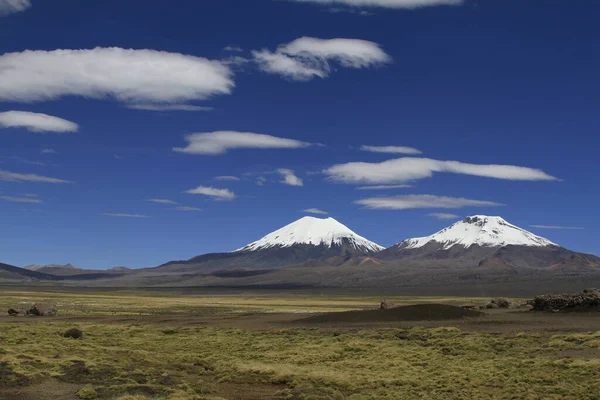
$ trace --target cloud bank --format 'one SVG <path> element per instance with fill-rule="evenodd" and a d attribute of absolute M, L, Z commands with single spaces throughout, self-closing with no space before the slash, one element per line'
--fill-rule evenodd
<path fill-rule="evenodd" d="M 77 132 L 79 128 L 78 124 L 61 118 L 45 114 L 22 111 L 9 111 L 0 113 L 0 127 L 9 128 L 24 128 L 31 132 L 42 133 L 46 132 L 65 133 Z"/>
<path fill-rule="evenodd" d="M 330 39 L 323 39 L 308 37 L 302 37 L 289 43 L 280 45 L 274 52 L 266 49 L 252 51 L 254 60 L 263 72 L 280 75 L 290 80 L 305 81 L 315 78 L 325 78 L 334 70 L 336 65 L 346 68 L 360 69 L 378 66 L 391 62 L 392 58 L 382 50 L 380 46 L 376 43 L 364 40 L 340 38 Z"/>
<path fill-rule="evenodd" d="M 283 177 L 283 180 L 279 182 L 281 183 L 292 186 L 304 186 L 303 181 L 302 179 L 296 176 L 294 171 L 289 169 L 278 169 L 279 170 L 275 171 Z"/>
<path fill-rule="evenodd" d="M 31 7 L 31 0 L 0 0 L 0 17 L 15 13 L 24 11 Z"/>
<path fill-rule="evenodd" d="M 550 181 L 559 180 L 541 170 L 526 167 L 507 165 L 488 165 L 464 163 L 457 161 L 442 161 L 425 158 L 400 158 L 377 163 L 355 162 L 335 165 L 323 171 L 332 181 L 351 184 L 394 184 L 432 177 L 434 172 L 442 172 L 517 181 Z"/>
<path fill-rule="evenodd" d="M 456 6 L 464 4 L 466 0 L 287 0 L 302 3 L 311 3 L 328 6 L 335 5 L 341 5 L 353 7 L 375 7 L 384 8 L 407 9 L 414 9 L 423 7 L 438 6 Z"/>
<path fill-rule="evenodd" d="M 363 145 L 360 150 L 379 153 L 383 153 L 402 154 L 413 155 L 422 154 L 422 151 L 415 148 L 402 146 L 369 146 Z"/>
<path fill-rule="evenodd" d="M 302 148 L 310 146 L 312 144 L 296 140 L 281 138 L 269 135 L 245 132 L 227 131 L 215 131 L 217 132 L 199 133 L 195 133 L 184 136 L 189 145 L 183 148 L 175 147 L 172 151 L 190 154 L 203 155 L 220 155 L 234 149 L 283 149 Z"/>
<path fill-rule="evenodd" d="M 471 199 L 429 195 L 402 195 L 398 196 L 369 198 L 356 201 L 355 203 L 359 204 L 371 209 L 380 209 L 401 210 L 410 209 L 431 208 L 454 209 L 470 206 L 474 207 L 491 206 L 503 206 L 499 203 L 490 201 L 473 200 Z"/>
<path fill-rule="evenodd" d="M 110 48 L 97 48 L 86 50 L 69 50 L 37 51 L 31 50 L 15 53 L 7 53 L 0 56 L 0 101 L 31 102 L 50 100 L 66 96 L 79 96 L 98 99 L 113 98 L 128 104 L 178 104 L 193 100 L 201 100 L 216 95 L 230 94 L 233 88 L 232 71 L 220 62 L 183 54 L 151 50 L 137 50 L 114 47 Z"/>
<path fill-rule="evenodd" d="M 232 200 L 236 198 L 236 194 L 228 189 L 220 189 L 212 187 L 198 186 L 199 187 L 183 192 L 189 194 L 194 194 L 203 195 L 211 197 L 216 200 Z"/>
<path fill-rule="evenodd" d="M 33 174 L 27 174 L 17 173 L 1 170 L 0 171 L 0 181 L 19 182 L 30 182 L 53 183 L 71 183 L 70 181 L 49 177 Z"/>

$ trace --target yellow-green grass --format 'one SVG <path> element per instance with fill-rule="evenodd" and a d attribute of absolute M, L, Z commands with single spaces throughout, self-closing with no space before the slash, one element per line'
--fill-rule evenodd
<path fill-rule="evenodd" d="M 486 399 L 557 399 L 590 400 L 600 398 L 600 358 L 586 356 L 600 348 L 600 332 L 554 335 L 543 332 L 504 334 L 462 331 L 455 327 L 426 328 L 344 329 L 334 330 L 307 326 L 259 330 L 228 329 L 205 326 L 178 326 L 125 322 L 98 323 L 87 318 L 86 322 L 29 316 L 24 323 L 17 318 L 0 322 L 0 393 L 13 385 L 31 385 L 51 379 L 63 382 L 80 384 L 79 397 L 86 399 L 169 399 L 173 400 L 228 398 L 226 387 L 238 385 L 259 386 L 283 399 L 323 400 L 328 399 Z M 89 307 L 97 315 L 110 315 L 114 312 L 145 312 L 153 314 L 171 313 L 174 309 L 183 319 L 186 312 L 229 313 L 244 309 L 279 311 L 283 309 L 324 310 L 335 300 L 340 310 L 373 305 L 374 298 L 338 298 L 332 299 L 290 296 L 240 297 L 185 297 L 153 296 L 149 293 L 102 293 L 78 294 L 6 292 L 0 294 L 0 307 L 17 300 L 25 302 L 53 301 L 59 304 L 59 312 L 85 316 Z M 85 332 L 83 339 L 63 338 L 62 332 L 75 326 Z M 405 302 L 435 302 L 430 298 L 413 298 Z M 472 299 L 456 299 L 461 303 Z"/>

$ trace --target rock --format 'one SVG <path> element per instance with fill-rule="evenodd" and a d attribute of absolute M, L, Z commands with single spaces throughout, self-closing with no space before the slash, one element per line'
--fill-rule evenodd
<path fill-rule="evenodd" d="M 16 310 L 12 308 L 9 308 L 8 311 L 8 315 L 13 316 L 15 316 L 19 314 L 19 311 Z"/>
<path fill-rule="evenodd" d="M 464 305 L 460 307 L 467 310 L 475 310 L 479 308 L 478 306 L 474 305 Z"/>
<path fill-rule="evenodd" d="M 495 309 L 500 307 L 495 303 L 491 302 L 489 303 L 484 307 L 487 309 Z"/>
<path fill-rule="evenodd" d="M 499 308 L 509 308 L 512 304 L 512 303 L 509 299 L 505 298 L 495 298 L 490 301 L 490 303 L 496 304 L 498 307 Z"/>
<path fill-rule="evenodd" d="M 385 300 L 380 303 L 380 309 L 384 310 L 386 309 L 393 308 L 394 306 L 394 304 L 388 301 Z"/>
<path fill-rule="evenodd" d="M 83 337 L 83 333 L 80 329 L 74 328 L 70 328 L 72 329 L 69 329 L 63 333 L 63 337 L 68 338 L 78 339 L 82 337 Z"/>
<path fill-rule="evenodd" d="M 42 304 L 36 303 L 29 309 L 27 313 L 28 315 L 43 316 L 54 316 L 58 313 L 54 305 L 48 304 Z"/>
<path fill-rule="evenodd" d="M 581 311 L 585 312 L 592 311 L 600 311 L 600 290 L 596 289 L 587 289 L 578 293 L 566 293 L 555 295 L 544 295 L 538 296 L 529 302 L 531 305 L 533 311 L 564 312 L 574 311 L 576 312 Z"/>

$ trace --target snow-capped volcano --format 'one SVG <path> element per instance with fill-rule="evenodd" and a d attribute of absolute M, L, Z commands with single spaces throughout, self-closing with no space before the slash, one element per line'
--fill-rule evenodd
<path fill-rule="evenodd" d="M 534 234 L 509 223 L 501 217 L 477 215 L 468 217 L 430 236 L 405 240 L 396 246 L 405 249 L 417 249 L 434 243 L 441 244 L 442 249 L 446 250 L 456 245 L 468 248 L 475 245 L 483 247 L 502 247 L 510 245 L 534 247 L 540 247 L 559 246 L 549 240 Z"/>
<path fill-rule="evenodd" d="M 324 218 L 324 219 L 306 216 L 271 233 L 259 240 L 249 244 L 235 251 L 238 252 L 243 252 L 263 250 L 275 248 L 286 248 L 298 245 L 324 246 L 328 248 L 339 247 L 345 247 L 361 253 L 369 253 L 381 251 L 383 247 L 360 236 L 341 223 L 332 218 Z"/>

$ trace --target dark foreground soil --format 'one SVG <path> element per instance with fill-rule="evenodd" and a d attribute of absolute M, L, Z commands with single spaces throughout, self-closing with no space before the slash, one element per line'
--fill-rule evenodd
<path fill-rule="evenodd" d="M 319 324 L 326 323 L 358 323 L 381 322 L 422 321 L 440 321 L 455 320 L 465 318 L 475 318 L 485 315 L 478 311 L 468 310 L 456 306 L 440 304 L 422 304 L 416 305 L 402 306 L 388 309 L 362 310 L 326 313 L 298 320 L 297 323 Z"/>

